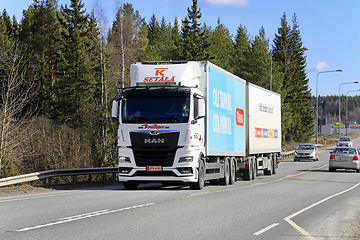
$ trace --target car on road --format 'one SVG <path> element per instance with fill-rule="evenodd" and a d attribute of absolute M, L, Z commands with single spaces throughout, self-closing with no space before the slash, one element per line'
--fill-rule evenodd
<path fill-rule="evenodd" d="M 318 161 L 319 157 L 318 153 L 318 149 L 316 145 L 313 143 L 300 143 L 296 149 L 295 148 L 294 157 L 294 161 L 307 160 Z"/>
<path fill-rule="evenodd" d="M 336 147 L 331 153 L 330 151 L 329 168 L 329 172 L 333 172 L 337 169 L 352 169 L 356 171 L 358 173 L 360 172 L 359 149 L 355 147 Z"/>
<path fill-rule="evenodd" d="M 337 142 L 337 147 L 343 146 L 352 147 L 352 139 L 348 136 L 342 136 L 344 137 L 340 137 Z"/>

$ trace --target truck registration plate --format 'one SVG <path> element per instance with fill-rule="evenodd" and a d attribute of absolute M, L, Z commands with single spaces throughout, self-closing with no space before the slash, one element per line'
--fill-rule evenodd
<path fill-rule="evenodd" d="M 146 169 L 146 171 L 150 171 L 148 172 L 155 171 L 162 171 L 162 166 L 147 166 Z"/>

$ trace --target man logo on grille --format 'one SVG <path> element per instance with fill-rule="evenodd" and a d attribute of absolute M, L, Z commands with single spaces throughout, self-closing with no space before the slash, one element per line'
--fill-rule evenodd
<path fill-rule="evenodd" d="M 164 139 L 144 139 L 144 143 L 147 144 L 163 144 L 165 143 Z"/>

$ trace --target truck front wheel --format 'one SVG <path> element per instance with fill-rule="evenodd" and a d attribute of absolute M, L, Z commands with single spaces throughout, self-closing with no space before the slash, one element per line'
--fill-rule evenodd
<path fill-rule="evenodd" d="M 193 183 L 190 183 L 190 188 L 193 190 L 199 190 L 203 189 L 203 188 L 205 184 L 205 168 L 203 160 L 202 162 L 201 160 L 199 164 L 198 175 L 198 181 Z"/>

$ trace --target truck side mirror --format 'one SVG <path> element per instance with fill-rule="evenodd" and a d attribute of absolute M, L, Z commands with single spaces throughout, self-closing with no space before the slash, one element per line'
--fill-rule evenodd
<path fill-rule="evenodd" d="M 203 98 L 198 99 L 199 102 L 198 103 L 198 116 L 195 118 L 198 119 L 205 117 L 205 99 Z"/>
<path fill-rule="evenodd" d="M 119 102 L 118 100 L 114 100 L 112 104 L 112 112 L 111 117 L 117 119 L 118 119 L 119 115 Z"/>

